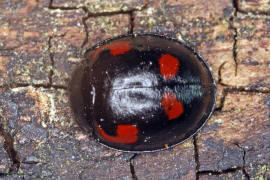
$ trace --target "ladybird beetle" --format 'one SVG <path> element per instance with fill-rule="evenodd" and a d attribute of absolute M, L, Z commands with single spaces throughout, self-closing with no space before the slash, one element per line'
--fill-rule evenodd
<path fill-rule="evenodd" d="M 91 130 L 96 140 L 104 145 L 119 150 L 131 152 L 144 152 L 162 150 L 177 145 L 195 134 L 205 123 L 212 113 L 214 108 L 216 96 L 216 87 L 215 82 L 210 70 L 204 60 L 188 46 L 178 41 L 164 36 L 148 34 L 141 34 L 137 35 L 126 35 L 107 40 L 86 51 L 85 56 L 85 60 L 73 73 L 69 87 L 71 105 L 79 125 L 86 130 Z"/>

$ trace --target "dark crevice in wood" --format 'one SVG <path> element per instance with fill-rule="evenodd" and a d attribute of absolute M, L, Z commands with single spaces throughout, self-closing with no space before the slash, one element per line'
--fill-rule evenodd
<path fill-rule="evenodd" d="M 231 86 L 221 83 L 218 84 L 222 85 L 224 89 L 222 94 L 220 106 L 215 108 L 215 112 L 224 112 L 223 109 L 225 100 L 229 92 L 230 93 L 243 93 L 256 94 L 260 93 L 265 94 L 270 94 L 270 89 L 259 89 L 246 86 L 242 87 Z"/>
<path fill-rule="evenodd" d="M 32 87 L 37 88 L 52 89 L 50 88 L 56 89 L 60 89 L 67 90 L 67 87 L 66 86 L 58 85 L 42 84 L 36 84 L 20 83 L 12 83 L 14 84 L 3 85 L 5 86 L 0 86 L 0 88 L 7 89 L 19 88 L 24 87 Z"/>
<path fill-rule="evenodd" d="M 245 176 L 247 179 L 248 180 L 250 180 L 250 177 L 245 168 L 243 168 L 242 171 Z"/>
<path fill-rule="evenodd" d="M 134 30 L 134 19 L 135 19 L 134 15 L 134 11 L 132 11 L 129 13 L 130 19 L 130 29 L 129 34 L 133 34 Z"/>
<path fill-rule="evenodd" d="M 266 12 L 256 11 L 251 11 L 253 10 L 247 11 L 239 9 L 238 12 L 239 12 L 246 15 L 250 15 L 257 16 L 255 15 L 268 16 L 269 17 L 270 16 L 270 12 Z"/>
<path fill-rule="evenodd" d="M 240 150 L 241 148 L 241 150 L 243 153 L 243 157 L 242 158 L 243 162 L 243 166 L 242 171 L 246 178 L 246 179 L 250 180 L 250 176 L 249 175 L 245 169 L 246 165 L 246 151 L 240 144 L 236 142 L 236 143 L 233 144 L 236 145 Z"/>
<path fill-rule="evenodd" d="M 216 107 L 215 110 L 216 111 L 221 111 L 223 108 L 224 103 L 226 95 L 227 95 L 227 93 L 224 89 L 222 95 L 221 99 L 220 106 Z M 218 70 L 218 84 L 221 84 L 222 86 L 222 80 L 221 71 L 224 66 L 227 62 L 223 62 L 220 66 Z"/>
<path fill-rule="evenodd" d="M 199 174 L 197 172 L 199 172 L 200 167 L 199 156 L 198 148 L 197 135 L 193 136 L 194 151 L 194 156 L 196 165 L 196 180 L 199 180 Z"/>
<path fill-rule="evenodd" d="M 0 173 L 0 177 L 5 177 L 11 174 L 7 173 Z"/>
<path fill-rule="evenodd" d="M 233 26 L 232 24 L 232 29 L 233 29 L 235 34 L 234 35 L 233 51 L 233 57 L 235 64 L 235 76 L 237 76 L 238 68 L 237 53 L 237 45 L 238 35 L 237 28 L 233 27 Z"/>
<path fill-rule="evenodd" d="M 227 92 L 224 88 L 222 95 L 220 102 L 221 100 L 220 105 L 220 106 L 215 108 L 215 112 L 221 112 L 224 106 L 224 104 L 227 94 L 228 96 L 228 90 Z"/>
<path fill-rule="evenodd" d="M 123 14 L 131 14 L 136 11 L 141 11 L 147 8 L 149 2 L 145 3 L 140 9 L 132 8 L 128 10 L 125 10 L 121 9 L 116 11 L 100 12 L 95 12 L 97 13 L 91 12 L 89 11 L 86 6 L 74 7 L 67 7 L 57 6 L 53 6 L 53 0 L 50 0 L 48 9 L 49 8 L 50 9 L 70 10 L 75 10 L 82 9 L 86 14 L 87 12 L 87 17 L 85 17 L 85 20 L 91 17 L 109 16 Z"/>
<path fill-rule="evenodd" d="M 49 37 L 48 44 L 48 51 L 51 64 L 51 68 L 49 74 L 49 84 L 51 85 L 52 84 L 53 74 L 54 74 L 53 70 L 55 62 L 54 63 L 53 53 L 51 51 L 51 47 L 52 47 L 51 43 L 52 37 Z"/>
<path fill-rule="evenodd" d="M 227 91 L 229 93 L 242 93 L 240 92 L 245 93 L 261 93 L 268 94 L 270 93 L 270 89 L 260 89 L 249 87 L 240 87 L 224 85 L 223 83 L 224 88 L 225 86 L 225 91 Z"/>
<path fill-rule="evenodd" d="M 53 79 L 54 71 L 53 71 L 55 67 L 54 54 L 53 54 L 51 49 L 52 47 L 52 39 L 56 37 L 63 37 L 67 34 L 65 32 L 64 34 L 55 36 L 50 36 L 48 40 L 48 51 L 51 67 L 51 68 L 49 72 L 49 82 L 48 86 L 51 87 L 53 84 Z"/>
<path fill-rule="evenodd" d="M 78 7 L 70 7 L 54 6 L 52 4 L 52 0 L 50 0 L 49 7 L 49 9 L 56 10 L 56 9 L 63 10 L 76 10 L 81 9 L 85 12 L 87 13 L 87 17 L 86 19 L 90 18 L 91 17 L 109 16 L 123 14 L 130 14 L 132 12 L 137 11 L 141 11 L 147 7 L 147 4 L 146 4 L 139 10 L 135 8 L 129 9 L 130 10 L 125 10 L 121 9 L 116 11 L 98 12 L 91 12 L 87 9 L 88 8 L 84 6 Z"/>
<path fill-rule="evenodd" d="M 23 87 L 27 87 L 44 88 L 48 89 L 52 88 L 57 89 L 62 89 L 67 90 L 67 88 L 66 86 L 58 85 L 53 85 L 53 77 L 54 73 L 53 70 L 55 66 L 54 56 L 51 49 L 52 47 L 52 42 L 53 38 L 62 37 L 63 37 L 67 34 L 65 32 L 64 34 L 55 36 L 50 36 L 48 40 L 48 51 L 50 62 L 51 68 L 49 72 L 48 77 L 49 81 L 48 84 L 41 84 L 23 83 L 11 83 L 4 85 L 0 86 L 0 88 L 9 89 Z"/>
<path fill-rule="evenodd" d="M 136 10 L 134 9 L 130 10 L 128 10 L 126 11 L 122 10 L 110 12 L 103 12 L 93 13 L 89 12 L 88 14 L 88 18 L 94 17 L 107 16 L 111 16 L 115 15 L 126 14 L 128 15 L 132 12 Z"/>
<path fill-rule="evenodd" d="M 221 72 L 222 69 L 227 62 L 223 62 L 219 67 L 218 72 L 218 84 L 221 84 L 222 83 L 222 79 Z"/>
<path fill-rule="evenodd" d="M 244 154 L 243 157 L 244 166 L 242 170 L 243 173 L 248 180 L 250 180 L 250 176 L 247 172 L 245 168 L 246 164 L 245 158 L 246 156 L 246 150 L 245 152 L 244 148 L 242 148 Z"/>
<path fill-rule="evenodd" d="M 35 165 L 40 164 L 45 164 L 45 163 L 33 161 L 23 161 L 20 163 L 25 164 Z"/>
<path fill-rule="evenodd" d="M 235 64 L 235 76 L 237 76 L 238 68 L 237 53 L 237 45 L 238 35 L 237 28 L 236 28 L 232 25 L 231 24 L 232 30 L 233 28 L 235 34 L 234 35 L 233 51 L 233 57 Z M 233 23 L 232 21 L 231 23 Z"/>
<path fill-rule="evenodd" d="M 0 135 L 2 135 L 3 136 L 5 141 L 4 142 L 4 148 L 8 155 L 12 163 L 8 173 L 2 173 L 2 176 L 7 175 L 14 174 L 12 173 L 17 173 L 21 163 L 17 152 L 16 151 L 14 147 L 14 140 L 12 136 L 7 132 L 6 132 L 2 126 L 1 124 L 0 126 Z M 1 173 L 0 176 L 1 178 Z"/>
<path fill-rule="evenodd" d="M 237 171 L 241 171 L 245 168 L 241 167 L 236 167 L 234 168 L 230 168 L 225 170 L 219 171 L 211 171 L 213 170 L 201 171 L 197 172 L 198 176 L 209 175 L 215 175 L 217 176 L 226 174 L 231 173 L 236 173 Z"/>
<path fill-rule="evenodd" d="M 138 154 L 134 154 L 130 159 L 129 161 L 130 165 L 130 170 L 132 177 L 133 180 L 138 180 L 137 176 L 136 175 L 134 164 L 134 160 L 137 155 Z"/>
<path fill-rule="evenodd" d="M 0 48 L 0 51 L 10 51 L 15 50 L 21 46 L 14 46 L 16 47 L 8 48 Z"/>
<path fill-rule="evenodd" d="M 85 38 L 81 46 L 82 49 L 88 42 L 89 32 L 87 26 L 86 21 L 88 18 L 88 16 L 86 16 L 82 18 L 82 23 L 84 27 L 85 34 Z"/>
<path fill-rule="evenodd" d="M 80 9 L 84 11 L 86 14 L 86 16 L 82 18 L 82 24 L 84 25 L 84 29 L 86 34 L 86 37 L 81 46 L 82 47 L 84 47 L 87 42 L 88 38 L 88 32 L 86 24 L 86 20 L 88 19 L 89 15 L 88 9 L 85 7 L 84 6 L 80 7 L 67 7 L 53 6 L 53 0 L 50 0 L 48 8 L 54 10 L 58 10 L 56 9 L 63 10 L 76 10 Z"/>
<path fill-rule="evenodd" d="M 234 37 L 233 50 L 233 57 L 235 64 L 235 76 L 237 76 L 238 67 L 237 54 L 237 47 L 238 33 L 237 29 L 234 25 L 235 18 L 237 18 L 237 15 L 239 11 L 238 0 L 233 0 L 233 6 L 235 10 L 233 16 L 230 18 L 229 23 L 231 29 L 233 29 L 234 33 L 233 39 Z"/>
<path fill-rule="evenodd" d="M 233 1 L 233 6 L 235 9 L 235 16 L 237 16 L 237 12 L 239 12 L 239 7 L 238 0 L 233 0 L 232 3 Z"/>

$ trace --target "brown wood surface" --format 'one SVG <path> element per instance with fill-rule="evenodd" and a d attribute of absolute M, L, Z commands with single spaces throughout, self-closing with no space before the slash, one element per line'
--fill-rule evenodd
<path fill-rule="evenodd" d="M 264 0 L 117 0 L 4 0 L 0 0 L 0 143 L 0 179 L 126 179 L 192 179 L 270 179 L 270 0 Z M 67 87 L 71 73 L 80 62 L 86 49 L 107 38 L 123 34 L 149 32 L 171 36 L 189 44 L 203 56 L 211 67 L 218 85 L 218 94 L 215 112 L 204 128 L 195 137 L 180 145 L 167 151 L 143 154 L 124 153 L 108 149 L 95 142 L 93 138 L 79 128 L 74 121 L 69 105 Z"/>

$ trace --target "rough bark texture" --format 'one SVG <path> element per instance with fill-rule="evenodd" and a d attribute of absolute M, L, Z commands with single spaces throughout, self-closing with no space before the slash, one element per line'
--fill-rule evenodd
<path fill-rule="evenodd" d="M 139 10 L 141 9 L 146 5 L 147 1 L 145 0 L 116 0 L 118 1 L 112 0 L 72 0 L 68 1 L 62 0 L 55 0 L 52 2 L 52 6 L 57 7 L 64 7 L 68 8 L 72 7 L 76 8 L 83 7 L 87 9 L 90 12 L 94 14 L 107 12 L 111 13 L 112 12 L 124 12 L 134 10 Z"/>
<path fill-rule="evenodd" d="M 74 0 L 70 1 L 58 0 L 0 0 L 0 179 L 156 179 L 270 179 L 270 85 L 269 56 L 270 6 L 268 0 L 154 0 L 98 0 Z M 123 34 L 149 32 L 168 35 L 188 44 L 202 55 L 211 67 L 218 85 L 217 102 L 214 114 L 200 133 L 186 142 L 167 151 L 135 155 L 111 150 L 98 144 L 89 133 L 81 130 L 74 121 L 69 104 L 67 88 L 73 69 L 82 61 L 85 50 L 104 39 Z"/>
<path fill-rule="evenodd" d="M 193 142 L 194 141 L 190 140 L 183 144 L 176 147 L 169 151 L 159 152 L 149 154 L 145 154 L 141 155 L 134 159 L 134 168 L 136 173 L 136 177 L 139 179 L 149 180 L 150 179 L 156 180 L 157 179 L 173 179 L 177 180 L 182 179 L 195 179 L 196 175 L 196 165 L 194 157 L 194 147 Z"/>
<path fill-rule="evenodd" d="M 269 46 L 270 42 L 269 36 L 270 28 L 270 17 L 267 16 L 249 15 L 238 13 L 233 25 L 237 30 L 237 41 L 235 45 L 235 59 L 237 66 L 237 72 L 232 76 L 227 73 L 225 69 L 222 69 L 221 73 L 222 75 L 221 82 L 227 85 L 234 86 L 240 86 L 252 88 L 252 89 L 269 90 L 270 82 L 268 76 L 270 72 L 269 69 L 270 60 L 269 62 L 270 50 Z M 226 67 L 227 63 L 223 66 Z"/>
<path fill-rule="evenodd" d="M 258 14 L 262 13 L 263 14 L 269 14 L 270 12 L 270 1 L 268 0 L 236 0 L 238 4 L 239 8 L 238 6 L 239 11 L 245 12 L 249 12 Z"/>
<path fill-rule="evenodd" d="M 236 171 L 236 172 L 224 174 L 220 174 L 216 173 L 211 174 L 211 173 L 203 175 L 200 176 L 200 180 L 245 180 L 247 179 L 243 173 L 242 171 Z"/>
<path fill-rule="evenodd" d="M 200 166 L 200 171 L 223 171 L 227 169 L 265 164 L 269 163 L 270 157 L 270 153 L 269 149 L 270 145 L 270 131 L 269 110 L 268 100 L 270 99 L 268 94 L 257 93 L 235 92 L 233 93 L 227 93 L 222 111 L 215 113 L 201 132 L 198 137 L 198 150 Z"/>
<path fill-rule="evenodd" d="M 8 173 L 9 168 L 11 164 L 7 153 L 5 150 L 5 141 L 4 136 L 0 135 L 0 177 L 3 176 Z"/>

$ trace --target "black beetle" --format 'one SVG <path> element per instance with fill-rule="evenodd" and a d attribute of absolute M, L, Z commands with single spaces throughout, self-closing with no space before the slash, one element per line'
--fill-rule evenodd
<path fill-rule="evenodd" d="M 122 151 L 143 152 L 153 151 L 165 149 L 179 144 L 193 135 L 203 126 L 212 113 L 215 105 L 216 95 L 216 87 L 214 79 L 209 68 L 203 59 L 188 46 L 176 40 L 164 36 L 149 34 L 140 34 L 136 35 L 126 35 L 107 40 L 99 44 L 88 50 L 85 54 L 85 60 L 73 73 L 69 87 L 71 105 L 76 117 L 78 124 L 83 128 L 87 130 L 92 129 L 94 137 L 101 143 L 109 147 Z"/>

